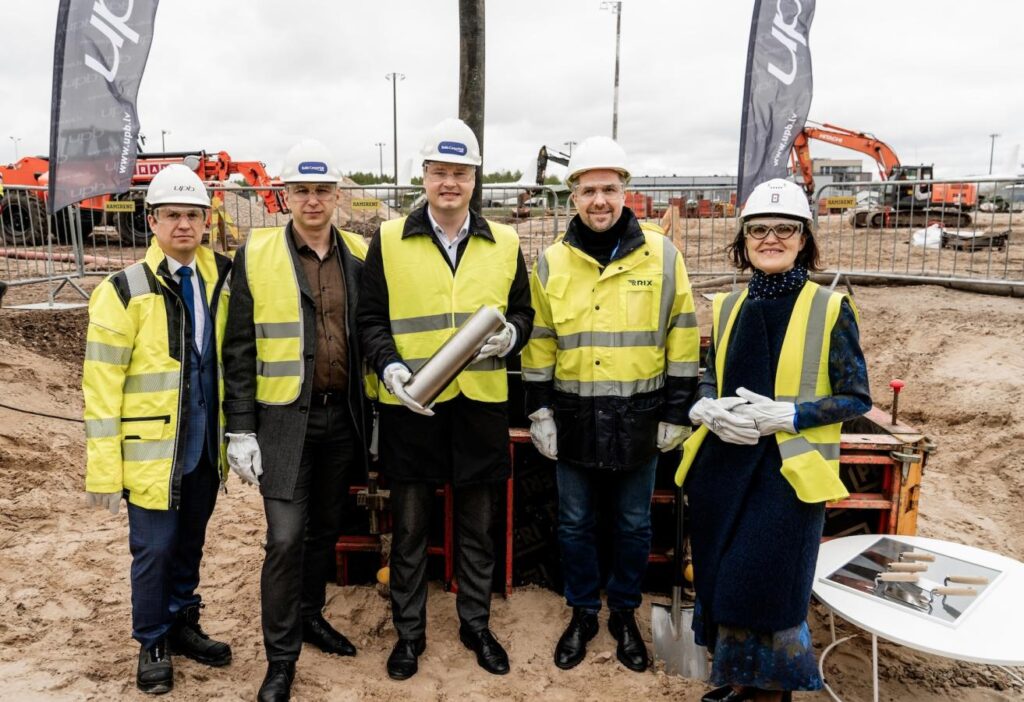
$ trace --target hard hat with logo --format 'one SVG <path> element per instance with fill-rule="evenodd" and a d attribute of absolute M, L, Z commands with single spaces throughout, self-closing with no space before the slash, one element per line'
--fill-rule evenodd
<path fill-rule="evenodd" d="M 148 187 L 145 200 L 147 205 L 152 207 L 172 204 L 197 206 L 205 208 L 210 208 L 210 199 L 205 186 L 196 173 L 183 164 L 171 164 L 162 169 L 152 180 Z"/>
<path fill-rule="evenodd" d="M 312 139 L 306 139 L 293 146 L 288 152 L 285 158 L 280 179 L 285 183 L 340 183 L 342 176 L 341 170 L 332 153 L 323 143 Z"/>
<path fill-rule="evenodd" d="M 744 221 L 753 216 L 779 216 L 797 218 L 809 223 L 812 219 L 807 197 L 802 187 L 791 181 L 776 178 L 757 185 L 750 194 L 743 208 L 741 216 Z"/>
<path fill-rule="evenodd" d="M 615 170 L 628 180 L 630 176 L 625 152 L 621 146 L 611 138 L 602 136 L 594 136 L 583 140 L 572 154 L 569 160 L 566 184 L 571 187 L 582 173 L 592 170 Z"/>
<path fill-rule="evenodd" d="M 482 161 L 479 144 L 475 134 L 466 123 L 457 118 L 446 118 L 433 127 L 423 145 L 421 153 L 423 163 L 429 161 L 477 166 L 481 165 Z"/>

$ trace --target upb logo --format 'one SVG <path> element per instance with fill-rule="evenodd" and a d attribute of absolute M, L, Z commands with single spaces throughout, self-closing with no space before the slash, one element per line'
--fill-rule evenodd
<path fill-rule="evenodd" d="M 467 154 L 468 150 L 465 144 L 459 142 L 447 141 L 441 141 L 438 146 L 438 152 L 442 154 L 449 154 L 453 155 L 464 156 Z"/>

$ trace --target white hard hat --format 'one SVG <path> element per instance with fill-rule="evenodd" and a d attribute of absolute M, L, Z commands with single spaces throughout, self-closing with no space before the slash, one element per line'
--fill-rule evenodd
<path fill-rule="evenodd" d="M 778 178 L 764 182 L 755 187 L 749 196 L 742 210 L 741 216 L 744 220 L 755 215 L 777 215 L 795 217 L 810 222 L 812 217 L 806 194 L 802 187 L 791 181 Z"/>
<path fill-rule="evenodd" d="M 206 208 L 210 208 L 210 199 L 205 186 L 196 173 L 183 164 L 171 164 L 162 169 L 152 180 L 148 187 L 145 200 L 147 205 L 154 206 L 172 204 L 197 206 Z"/>
<path fill-rule="evenodd" d="M 579 175 L 586 171 L 593 170 L 615 170 L 628 180 L 630 176 L 625 152 L 619 144 L 609 137 L 595 136 L 583 140 L 572 154 L 569 160 L 566 184 L 572 186 Z"/>
<path fill-rule="evenodd" d="M 306 139 L 293 146 L 288 152 L 285 158 L 280 179 L 285 183 L 340 183 L 342 176 L 341 171 L 330 150 L 321 142 L 311 139 Z"/>
<path fill-rule="evenodd" d="M 482 162 L 479 144 L 476 136 L 467 124 L 458 118 L 447 118 L 438 123 L 430 132 L 423 145 L 421 153 L 423 163 L 429 161 L 480 166 Z"/>

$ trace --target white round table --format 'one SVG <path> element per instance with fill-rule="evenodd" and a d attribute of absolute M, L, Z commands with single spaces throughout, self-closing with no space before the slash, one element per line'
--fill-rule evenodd
<path fill-rule="evenodd" d="M 917 650 L 958 660 L 1002 666 L 1024 666 L 1024 564 L 1013 559 L 974 547 L 923 537 L 889 535 L 888 538 L 916 547 L 999 570 L 1003 573 L 955 627 L 932 621 L 913 612 L 823 581 L 828 576 L 878 540 L 882 535 L 871 534 L 836 538 L 820 545 L 812 594 L 833 612 L 872 635 L 873 700 L 878 701 L 877 637 Z M 837 644 L 833 629 L 833 643 L 821 654 L 822 672 L 825 655 Z M 1010 675 L 1023 682 L 1022 678 L 1012 671 L 1006 670 Z M 839 698 L 825 685 L 832 697 Z"/>

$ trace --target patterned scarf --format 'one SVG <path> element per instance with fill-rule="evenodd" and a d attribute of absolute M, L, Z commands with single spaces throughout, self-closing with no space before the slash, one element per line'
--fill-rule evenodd
<path fill-rule="evenodd" d="M 767 274 L 755 268 L 748 285 L 748 298 L 753 300 L 768 299 L 775 299 L 786 296 L 799 291 L 807 281 L 809 276 L 807 268 L 801 264 L 783 273 Z"/>

